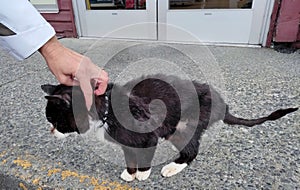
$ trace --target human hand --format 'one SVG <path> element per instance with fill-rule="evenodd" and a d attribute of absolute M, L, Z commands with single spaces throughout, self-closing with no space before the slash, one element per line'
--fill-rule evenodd
<path fill-rule="evenodd" d="M 65 47 L 58 41 L 56 37 L 52 37 L 46 44 L 39 49 L 39 51 L 44 57 L 51 72 L 53 73 L 60 83 L 70 86 L 73 85 L 80 85 L 85 97 L 87 109 L 89 110 L 91 107 L 93 99 L 93 94 L 97 95 L 101 95 L 106 91 L 108 80 L 108 75 L 105 71 L 94 64 L 92 62 L 89 58 L 82 55 L 72 50 Z M 90 83 L 93 83 L 95 89 L 94 91 Z"/>

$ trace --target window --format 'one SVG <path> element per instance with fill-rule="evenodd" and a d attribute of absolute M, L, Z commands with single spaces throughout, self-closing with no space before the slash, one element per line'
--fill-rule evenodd
<path fill-rule="evenodd" d="M 252 7 L 252 1 L 254 0 L 169 0 L 169 3 L 170 9 L 251 9 Z"/>
<path fill-rule="evenodd" d="M 57 13 L 59 12 L 57 0 L 30 0 L 30 1 L 35 7 L 39 12 L 44 13 Z"/>
<path fill-rule="evenodd" d="M 145 10 L 146 8 L 146 0 L 86 0 L 87 5 L 87 9 L 98 10 L 117 10 L 121 9 L 132 10 Z"/>

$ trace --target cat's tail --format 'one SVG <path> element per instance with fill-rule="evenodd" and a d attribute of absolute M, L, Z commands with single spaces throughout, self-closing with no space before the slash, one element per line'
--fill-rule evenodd
<path fill-rule="evenodd" d="M 279 110 L 272 112 L 269 116 L 256 119 L 248 119 L 240 118 L 236 117 L 229 113 L 228 107 L 227 105 L 225 116 L 223 120 L 224 123 L 232 125 L 244 125 L 249 127 L 253 127 L 252 126 L 264 123 L 266 121 L 271 121 L 276 120 L 290 113 L 294 112 L 298 110 L 298 108 L 279 109 Z"/>

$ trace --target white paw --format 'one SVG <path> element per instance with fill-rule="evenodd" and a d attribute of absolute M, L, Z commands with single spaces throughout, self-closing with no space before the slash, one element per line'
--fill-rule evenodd
<path fill-rule="evenodd" d="M 180 164 L 176 164 L 175 162 L 171 162 L 171 163 L 167 165 L 162 168 L 161 173 L 164 177 L 170 177 L 182 171 L 187 165 L 186 163 Z"/>
<path fill-rule="evenodd" d="M 51 130 L 51 134 L 55 136 L 55 137 L 59 139 L 63 139 L 69 136 L 69 134 L 64 134 L 58 131 L 57 129 L 53 128 Z"/>
<path fill-rule="evenodd" d="M 129 174 L 127 170 L 128 169 L 126 169 L 122 172 L 121 177 L 124 181 L 130 182 L 134 180 L 136 175 L 135 173 L 133 174 Z"/>
<path fill-rule="evenodd" d="M 145 171 L 137 171 L 136 178 L 140 181 L 146 180 L 150 175 L 151 173 L 151 167 L 149 170 Z"/>

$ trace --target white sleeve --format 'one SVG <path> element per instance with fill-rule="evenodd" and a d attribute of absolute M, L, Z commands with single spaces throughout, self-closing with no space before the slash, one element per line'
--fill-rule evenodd
<path fill-rule="evenodd" d="M 55 35 L 55 31 L 51 25 L 47 22 L 28 0 L 0 0 L 0 23 L 15 33 L 15 35 L 5 36 L 0 36 L 0 45 L 6 49 L 15 57 L 20 60 L 22 60 L 28 57 L 35 52 L 51 38 Z"/>

